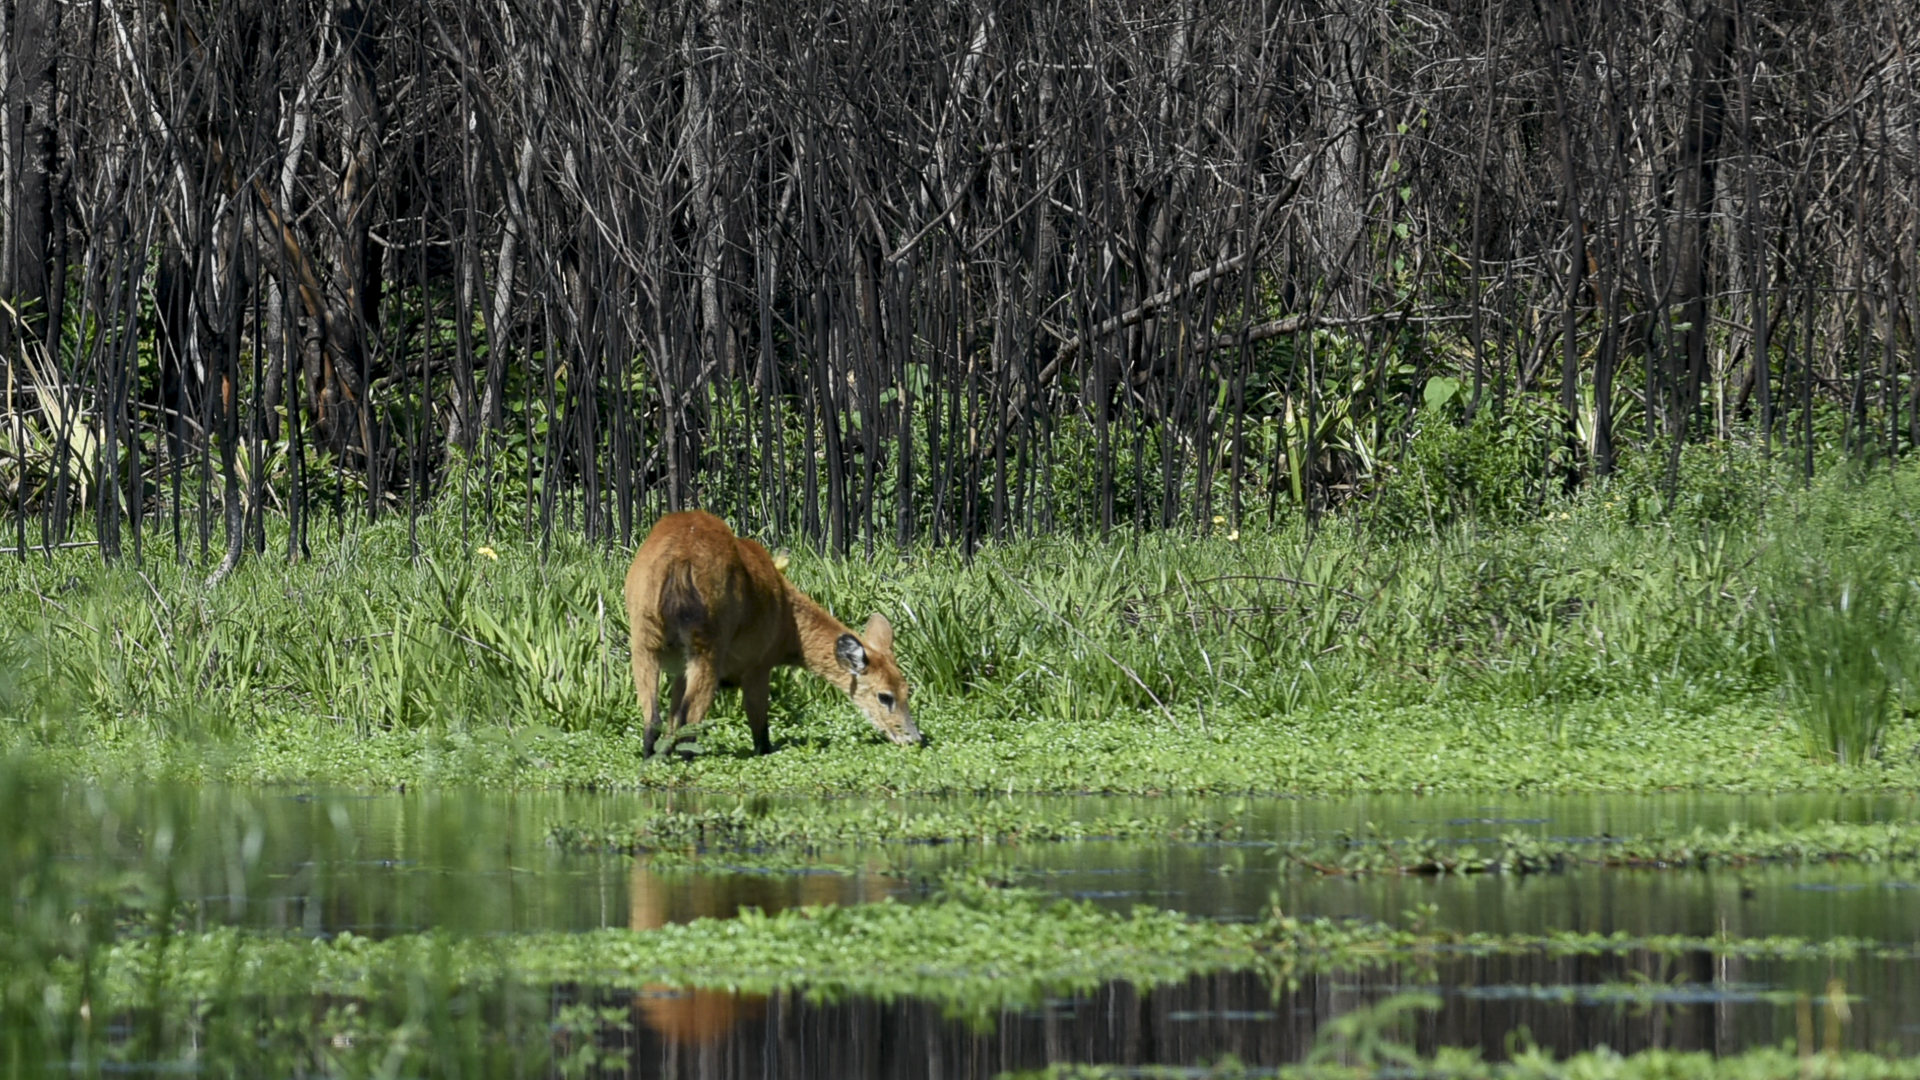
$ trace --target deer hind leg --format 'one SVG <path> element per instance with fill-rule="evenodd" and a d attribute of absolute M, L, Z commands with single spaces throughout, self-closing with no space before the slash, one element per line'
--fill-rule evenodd
<path fill-rule="evenodd" d="M 665 738 L 663 743 L 650 739 L 646 750 L 650 757 L 657 745 L 661 753 L 670 751 L 676 741 L 684 713 L 687 680 L 685 674 L 669 672 L 667 698 L 664 710 L 656 710 L 664 713 Z"/>
<path fill-rule="evenodd" d="M 641 711 L 644 721 L 643 758 L 652 755 L 661 720 L 660 697 L 660 666 L 658 658 L 651 649 L 642 646 L 632 649 L 631 663 L 634 682 Z"/>
<path fill-rule="evenodd" d="M 697 657 L 689 659 L 683 674 L 674 680 L 672 706 L 667 747 L 671 749 L 674 742 L 680 734 L 700 724 L 711 705 L 718 686 L 718 677 L 710 661 Z"/>
<path fill-rule="evenodd" d="M 770 700 L 770 687 L 771 669 L 759 673 L 747 675 L 741 682 L 744 706 L 757 754 L 765 755 L 773 752 L 768 730 Z"/>

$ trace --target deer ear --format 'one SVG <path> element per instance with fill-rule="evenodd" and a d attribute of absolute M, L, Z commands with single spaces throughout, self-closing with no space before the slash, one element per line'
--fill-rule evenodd
<path fill-rule="evenodd" d="M 871 615 L 862 632 L 862 636 L 869 645 L 882 652 L 891 653 L 893 648 L 893 629 L 889 621 L 884 615 L 876 613 Z"/>
<path fill-rule="evenodd" d="M 849 633 L 838 636 L 835 645 L 835 655 L 842 666 L 851 673 L 856 675 L 863 674 L 868 667 L 866 651 L 859 640 L 853 635 Z"/>

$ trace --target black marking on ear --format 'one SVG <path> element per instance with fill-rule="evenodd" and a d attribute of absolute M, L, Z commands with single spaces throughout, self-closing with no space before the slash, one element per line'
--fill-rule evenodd
<path fill-rule="evenodd" d="M 844 668 L 855 675 L 863 674 L 867 668 L 868 664 L 865 648 L 858 639 L 849 632 L 839 636 L 835 644 L 835 655 Z"/>

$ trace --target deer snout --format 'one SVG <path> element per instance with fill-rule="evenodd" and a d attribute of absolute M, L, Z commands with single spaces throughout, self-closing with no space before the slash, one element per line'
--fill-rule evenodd
<path fill-rule="evenodd" d="M 900 717 L 900 726 L 887 731 L 888 736 L 895 744 L 905 746 L 920 746 L 923 742 L 923 736 L 909 715 Z"/>

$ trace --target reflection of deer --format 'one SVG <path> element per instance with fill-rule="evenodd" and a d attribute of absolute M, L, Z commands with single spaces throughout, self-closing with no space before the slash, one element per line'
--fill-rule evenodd
<path fill-rule="evenodd" d="M 636 1010 L 646 1026 L 659 1034 L 672 1046 L 703 1046 L 718 1042 L 741 1021 L 759 1019 L 764 1013 L 766 996 L 756 994 L 744 994 L 720 990 L 677 988 L 657 984 L 644 987 L 634 998 Z"/>
<path fill-rule="evenodd" d="M 874 614 L 858 636 L 783 577 L 764 547 L 751 539 L 736 538 L 724 522 L 705 512 L 691 511 L 662 516 L 639 548 L 625 580 L 624 593 L 630 625 L 633 677 L 646 722 L 643 753 L 652 755 L 660 727 L 659 679 L 663 668 L 672 678 L 667 734 L 669 748 L 681 727 L 700 724 L 720 686 L 740 686 L 756 749 L 761 755 L 772 751 L 767 729 L 772 668 L 784 665 L 802 666 L 844 690 L 877 729 L 897 744 L 918 744 L 922 738 L 909 713 L 907 684 L 893 657 L 893 630 L 885 616 Z"/>
<path fill-rule="evenodd" d="M 815 906 L 875 899 L 890 892 L 893 881 L 871 869 L 853 878 L 836 874 L 811 874 L 784 878 L 765 875 L 726 874 L 661 875 L 652 871 L 644 858 L 635 861 L 630 880 L 630 929 L 644 931 L 695 918 L 732 918 L 743 908 L 754 907 L 770 914 L 794 905 Z M 765 1011 L 766 996 L 653 984 L 644 986 L 634 999 L 634 1009 L 643 1023 L 675 1046 L 702 1046 L 717 1042 L 740 1022 L 758 1019 Z"/>
<path fill-rule="evenodd" d="M 652 872 L 644 859 L 636 861 L 631 875 L 630 928 L 637 931 L 656 929 L 673 921 L 704 917 L 731 917 L 743 906 L 756 906 L 771 912 L 785 906 L 774 895 L 767 879 L 736 876 L 718 879 L 704 874 L 670 878 Z M 756 1019 L 764 1013 L 766 996 L 653 984 L 644 986 L 634 999 L 635 1010 L 646 1026 L 663 1036 L 672 1045 L 706 1045 L 721 1040 L 739 1021 Z"/>

